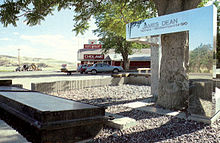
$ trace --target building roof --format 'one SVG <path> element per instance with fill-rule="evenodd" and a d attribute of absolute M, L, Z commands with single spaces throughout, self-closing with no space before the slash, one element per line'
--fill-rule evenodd
<path fill-rule="evenodd" d="M 150 54 L 135 54 L 133 55 L 129 55 L 128 58 L 130 61 L 150 61 L 151 59 Z M 123 60 L 122 56 L 120 55 L 122 54 L 108 54 L 108 56 L 104 59 L 107 61 L 119 61 Z"/>
<path fill-rule="evenodd" d="M 150 54 L 140 54 L 136 55 L 129 55 L 128 57 L 130 61 L 150 61 L 151 59 L 151 58 Z"/>

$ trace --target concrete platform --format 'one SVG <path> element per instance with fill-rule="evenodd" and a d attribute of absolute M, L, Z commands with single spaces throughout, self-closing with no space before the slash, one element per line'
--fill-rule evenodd
<path fill-rule="evenodd" d="M 0 143 L 28 143 L 28 141 L 21 135 L 15 130 L 12 128 L 6 123 L 2 120 L 0 120 Z"/>

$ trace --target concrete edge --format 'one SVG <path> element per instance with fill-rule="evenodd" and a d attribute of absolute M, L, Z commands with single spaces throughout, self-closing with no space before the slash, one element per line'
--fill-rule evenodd
<path fill-rule="evenodd" d="M 195 121 L 198 122 L 202 122 L 207 124 L 211 124 L 211 119 L 207 117 L 193 114 L 189 116 L 188 119 L 189 120 Z"/>
<path fill-rule="evenodd" d="M 194 114 L 190 115 L 187 117 L 186 118 L 186 113 L 184 112 L 176 111 L 166 110 L 161 108 L 151 107 L 142 107 L 138 108 L 132 108 L 134 109 L 148 112 L 162 115 L 166 115 L 175 117 L 187 120 L 191 120 L 193 121 L 200 122 L 212 125 L 216 120 L 220 118 L 220 111 L 217 112 L 213 117 L 209 118 L 207 117 Z"/>
<path fill-rule="evenodd" d="M 87 139 L 82 141 L 74 142 L 77 143 L 88 143 L 93 141 L 93 138 L 89 138 L 91 139 Z"/>
<path fill-rule="evenodd" d="M 195 121 L 206 123 L 211 125 L 220 118 L 220 111 L 218 111 L 214 116 L 210 118 L 203 116 L 193 114 L 188 117 L 188 119 Z"/>
<path fill-rule="evenodd" d="M 215 122 L 216 120 L 220 118 L 220 109 L 211 119 L 211 124 Z"/>

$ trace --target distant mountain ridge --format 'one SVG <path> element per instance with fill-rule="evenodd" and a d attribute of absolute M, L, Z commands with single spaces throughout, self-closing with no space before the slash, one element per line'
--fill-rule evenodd
<path fill-rule="evenodd" d="M 50 58 L 39 58 L 33 57 L 35 58 L 29 57 L 21 57 L 20 62 L 21 60 L 21 66 L 25 64 L 31 64 L 33 63 L 40 67 L 40 68 L 55 69 L 59 70 L 62 64 L 66 64 L 72 68 L 76 68 L 76 62 L 71 62 L 58 60 Z M 5 55 L 0 55 L 0 68 L 1 66 L 0 72 L 2 68 L 3 69 L 5 69 L 9 67 L 14 70 L 17 66 L 18 68 L 18 58 L 13 56 Z M 10 69 L 9 71 L 11 71 Z"/>
<path fill-rule="evenodd" d="M 12 56 L 7 55 L 0 55 L 0 57 L 13 58 L 17 58 Z"/>

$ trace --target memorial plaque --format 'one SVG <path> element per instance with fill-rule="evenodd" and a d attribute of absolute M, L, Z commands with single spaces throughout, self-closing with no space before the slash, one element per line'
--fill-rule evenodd
<path fill-rule="evenodd" d="M 205 7 L 174 13 L 130 23 L 126 25 L 126 40 L 149 44 L 159 44 L 158 48 L 162 46 L 162 53 L 166 50 L 171 53 L 166 53 L 165 54 L 166 65 L 162 64 L 156 59 L 160 59 L 160 53 L 154 59 L 153 63 L 156 62 L 160 64 L 160 69 L 176 69 L 171 71 L 172 74 L 171 81 L 175 84 L 168 85 L 165 77 L 169 71 L 166 74 L 160 73 L 160 81 L 157 80 L 158 75 L 150 77 L 159 84 L 163 85 L 163 88 L 158 88 L 163 95 L 160 96 L 161 102 L 166 101 L 166 97 L 174 95 L 173 100 L 176 100 L 178 105 L 180 104 L 181 100 L 186 100 L 182 98 L 175 98 L 175 96 L 182 95 L 186 97 L 189 103 L 182 106 L 187 106 L 187 110 L 190 114 L 207 118 L 211 122 L 215 119 L 220 116 L 220 92 L 216 79 L 216 47 L 217 25 L 217 8 L 213 5 Z M 174 37 L 179 34 L 173 34 L 171 33 L 184 32 L 184 36 L 188 36 L 189 48 L 187 49 L 188 44 L 186 39 L 185 43 L 168 43 L 174 45 L 165 45 L 160 45 L 160 42 L 149 39 L 162 34 L 167 34 L 173 39 L 183 38 L 181 37 Z M 161 70 L 152 66 L 152 74 L 154 74 Z M 177 76 L 183 71 L 183 79 Z M 160 50 L 155 50 L 156 46 L 152 46 L 153 52 L 157 51 L 160 52 Z M 174 50 L 170 50 L 169 47 L 178 48 Z M 157 88 L 156 83 L 151 85 Z M 176 80 L 179 85 L 174 82 L 172 80 Z M 184 53 L 189 51 L 188 55 Z M 151 88 L 151 89 L 155 91 L 157 89 Z M 161 41 L 164 42 L 166 38 Z M 168 49 L 163 49 L 163 47 Z M 181 64 L 182 66 L 177 66 Z"/>

